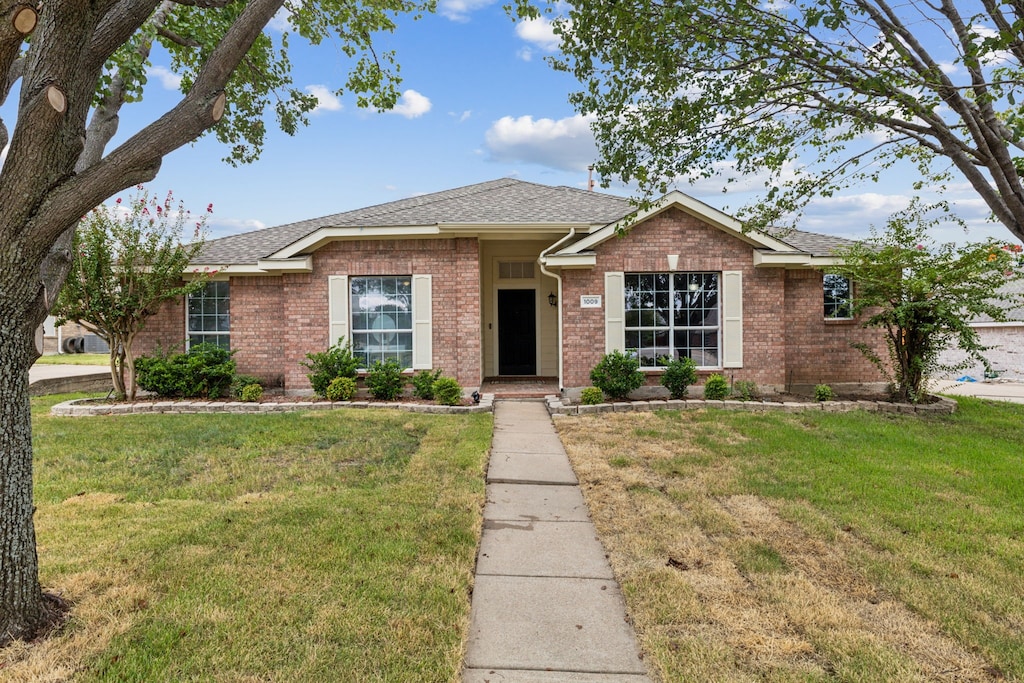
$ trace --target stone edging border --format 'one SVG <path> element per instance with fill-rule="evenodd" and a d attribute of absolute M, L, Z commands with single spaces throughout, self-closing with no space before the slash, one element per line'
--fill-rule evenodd
<path fill-rule="evenodd" d="M 829 412 L 850 412 L 856 410 L 876 412 L 911 414 L 946 415 L 956 412 L 958 405 L 955 400 L 942 396 L 935 396 L 936 402 L 915 405 L 880 401 L 859 400 L 854 401 L 800 402 L 767 402 L 726 400 L 720 401 L 697 399 L 678 400 L 674 399 L 607 403 L 593 405 L 575 404 L 564 404 L 560 396 L 550 395 L 545 398 L 550 415 L 578 415 L 595 413 L 713 408 L 754 412 L 787 412 L 791 413 L 813 410 Z"/>
<path fill-rule="evenodd" d="M 131 403 L 99 403 L 94 399 L 74 399 L 54 405 L 51 409 L 51 415 L 77 417 L 85 416 L 165 413 L 176 414 L 221 413 L 256 414 L 291 412 L 302 410 L 321 410 L 378 408 L 420 413 L 459 414 L 493 412 L 493 394 L 483 394 L 479 404 L 470 406 L 448 406 L 436 404 L 386 403 L 363 401 L 338 402 L 318 401 L 272 402 L 257 402 L 177 401 L 151 401 Z"/>
<path fill-rule="evenodd" d="M 50 415 L 78 417 L 82 416 L 163 413 L 179 414 L 220 413 L 262 414 L 308 410 L 360 409 L 373 408 L 437 414 L 465 414 L 493 412 L 494 394 L 483 394 L 479 404 L 471 406 L 446 406 L 433 404 L 383 403 L 364 401 L 339 402 L 313 401 L 248 403 L 242 402 L 192 401 L 164 401 L 115 404 L 98 402 L 94 399 L 76 399 L 53 405 Z M 895 403 L 884 401 L 773 402 L 740 401 L 736 400 L 712 401 L 697 399 L 677 400 L 673 399 L 607 403 L 593 405 L 565 404 L 559 395 L 550 395 L 544 398 L 550 415 L 575 415 L 595 413 L 712 408 L 753 412 L 799 412 L 807 410 L 819 410 L 827 412 L 849 412 L 855 410 L 908 414 L 949 415 L 957 410 L 957 401 L 943 396 L 936 396 L 936 402 L 916 405 Z"/>

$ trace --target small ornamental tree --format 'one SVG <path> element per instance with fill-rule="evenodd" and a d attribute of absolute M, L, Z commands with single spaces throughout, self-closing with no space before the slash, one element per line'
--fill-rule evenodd
<path fill-rule="evenodd" d="M 59 325 L 73 320 L 104 340 L 110 346 L 110 367 L 114 393 L 119 400 L 134 400 L 136 389 L 133 343 L 148 318 L 156 314 L 163 302 L 202 289 L 210 273 L 197 273 L 194 279 L 183 284 L 181 275 L 202 246 L 205 215 L 195 220 L 169 192 L 161 203 L 152 197 L 139 185 L 138 193 L 125 202 L 118 198 L 114 207 L 98 206 L 84 217 L 73 239 L 72 266 L 53 311 Z M 189 243 L 182 240 L 186 223 L 195 223 Z"/>
<path fill-rule="evenodd" d="M 944 207 L 915 204 L 890 218 L 885 232 L 866 241 L 836 251 L 843 263 L 829 271 L 850 278 L 854 286 L 853 315 L 866 314 L 863 326 L 883 328 L 889 355 L 888 364 L 864 344 L 856 345 L 893 383 L 895 400 L 916 403 L 923 397 L 925 380 L 931 372 L 941 369 L 958 369 L 941 366 L 937 360 L 943 350 L 954 344 L 974 359 L 990 367 L 982 354 L 986 349 L 969 323 L 978 316 L 985 315 L 998 322 L 1006 320 L 1005 310 L 1019 298 L 1003 287 L 1010 281 L 1021 277 L 1024 266 L 1020 245 L 1002 244 L 993 240 L 960 246 L 950 243 L 934 245 L 927 232 L 940 221 L 933 210 Z"/>

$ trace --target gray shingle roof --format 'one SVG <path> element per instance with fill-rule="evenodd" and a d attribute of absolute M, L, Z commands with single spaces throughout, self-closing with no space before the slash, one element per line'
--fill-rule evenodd
<path fill-rule="evenodd" d="M 621 219 L 632 210 L 629 200 L 618 196 L 561 186 L 548 186 L 505 178 L 292 223 L 212 240 L 206 243 L 194 264 L 215 266 L 254 264 L 322 228 L 403 227 L 449 224 L 492 224 L 496 225 L 545 224 L 605 225 Z M 845 239 L 793 230 L 780 238 L 795 249 L 819 256 L 829 256 L 834 247 L 851 243 Z"/>
<path fill-rule="evenodd" d="M 274 253 L 321 228 L 422 226 L 457 223 L 488 224 L 570 223 L 589 225 L 602 225 L 616 221 L 631 210 L 628 200 L 621 197 L 562 186 L 552 187 L 506 178 L 424 195 L 209 241 L 194 263 L 218 265 L 251 264 Z"/>
<path fill-rule="evenodd" d="M 831 256 L 834 250 L 841 247 L 854 245 L 855 241 L 840 237 L 796 230 L 789 230 L 773 236 L 800 251 L 812 254 L 814 256 Z"/>

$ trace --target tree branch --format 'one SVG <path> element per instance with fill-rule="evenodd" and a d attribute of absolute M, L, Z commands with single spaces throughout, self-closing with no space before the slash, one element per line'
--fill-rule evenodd
<path fill-rule="evenodd" d="M 162 26 L 157 27 L 157 35 L 158 35 L 170 41 L 183 47 L 198 48 L 202 46 L 200 42 L 180 35 Z"/>
<path fill-rule="evenodd" d="M 137 133 L 102 160 L 80 174 L 67 178 L 49 193 L 25 231 L 40 233 L 43 240 L 53 240 L 81 215 L 114 193 L 133 183 L 151 180 L 159 168 L 163 156 L 189 142 L 215 123 L 214 107 L 233 71 L 282 4 L 284 0 L 252 0 L 221 40 L 201 70 L 190 92 L 170 111 Z"/>

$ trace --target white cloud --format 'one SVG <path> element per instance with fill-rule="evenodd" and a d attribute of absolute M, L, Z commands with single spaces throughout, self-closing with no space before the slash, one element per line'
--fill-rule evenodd
<path fill-rule="evenodd" d="M 460 113 L 458 112 L 449 112 L 449 116 L 450 116 L 456 119 L 458 123 L 462 123 L 468 120 L 472 115 L 472 110 L 466 110 Z"/>
<path fill-rule="evenodd" d="M 148 73 L 148 77 L 154 77 L 160 80 L 161 84 L 164 89 L 178 91 L 181 87 L 181 76 L 172 72 L 163 66 L 156 65 L 151 67 Z"/>
<path fill-rule="evenodd" d="M 255 219 L 222 218 L 211 216 L 207 218 L 206 227 L 208 234 L 208 239 L 213 239 L 242 233 L 265 228 L 267 226 L 263 222 Z"/>
<path fill-rule="evenodd" d="M 533 55 L 533 50 L 529 47 L 523 47 L 516 53 L 517 57 L 523 61 L 529 62 L 532 61 Z"/>
<path fill-rule="evenodd" d="M 273 18 L 267 23 L 268 28 L 279 32 L 290 31 L 291 27 L 289 18 L 291 14 L 291 10 L 286 6 L 282 6 L 275 14 Z"/>
<path fill-rule="evenodd" d="M 492 4 L 493 0 L 442 0 L 438 5 L 438 12 L 443 16 L 451 20 L 461 22 L 468 22 L 470 13 Z"/>
<path fill-rule="evenodd" d="M 3 166 L 7 158 L 10 148 L 10 144 L 8 144 L 1 149 L 0 150 L 0 167 Z"/>
<path fill-rule="evenodd" d="M 557 51 L 560 45 L 560 37 L 555 34 L 553 21 L 545 17 L 539 17 L 519 22 L 516 26 L 516 33 L 519 38 L 530 44 L 548 52 Z"/>
<path fill-rule="evenodd" d="M 535 120 L 529 115 L 516 118 L 507 116 L 496 121 L 486 133 L 485 142 L 491 158 L 497 161 L 534 163 L 561 170 L 582 171 L 596 159 L 597 152 L 589 120 L 579 115 L 557 120 L 542 118 Z"/>
<path fill-rule="evenodd" d="M 944 74 L 949 75 L 957 74 L 960 70 L 960 66 L 952 62 L 939 62 L 938 65 L 940 69 Z"/>
<path fill-rule="evenodd" d="M 389 113 L 397 114 L 409 119 L 417 118 L 430 111 L 432 107 L 430 99 L 415 90 L 411 89 L 404 91 L 395 106 Z"/>
<path fill-rule="evenodd" d="M 339 111 L 343 109 L 343 105 L 339 99 L 327 86 L 320 84 L 314 84 L 304 87 L 305 91 L 316 97 L 318 103 L 311 113 L 317 113 L 323 111 Z"/>

